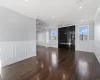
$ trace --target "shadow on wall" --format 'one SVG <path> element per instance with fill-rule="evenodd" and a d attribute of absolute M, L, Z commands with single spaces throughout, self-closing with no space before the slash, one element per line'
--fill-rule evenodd
<path fill-rule="evenodd" d="M 38 18 L 36 20 L 36 29 L 41 29 L 51 26 L 49 24 L 42 20 Z"/>

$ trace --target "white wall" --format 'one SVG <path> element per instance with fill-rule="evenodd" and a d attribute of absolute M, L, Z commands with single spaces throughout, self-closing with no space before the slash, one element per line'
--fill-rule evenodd
<path fill-rule="evenodd" d="M 75 50 L 82 51 L 90 52 L 94 52 L 94 24 L 93 23 L 90 23 L 82 25 L 77 25 L 75 28 Z M 89 36 L 88 40 L 84 41 L 80 41 L 80 39 L 79 28 L 82 26 L 84 26 L 87 25 L 89 26 Z"/>
<path fill-rule="evenodd" d="M 50 47 L 58 48 L 58 28 L 51 28 L 53 29 L 49 28 L 38 32 L 37 33 L 37 45 L 41 46 Z M 51 40 L 51 31 L 54 30 L 57 32 L 57 37 L 56 35 L 57 39 L 55 40 Z"/>
<path fill-rule="evenodd" d="M 43 31 L 38 31 L 37 34 L 37 45 L 42 46 L 46 46 L 46 30 L 41 30 Z"/>
<path fill-rule="evenodd" d="M 90 52 L 94 52 L 94 23 L 92 22 L 93 23 L 89 23 L 82 25 L 79 25 L 75 26 L 75 50 L 82 51 Z M 89 27 L 89 40 L 84 41 L 80 41 L 79 28 L 80 26 L 84 26 L 84 25 L 88 25 Z M 49 40 L 49 45 L 50 47 L 54 47 L 58 48 L 58 28 L 54 28 L 53 30 L 56 30 L 57 34 L 57 40 Z M 52 29 L 51 28 L 51 30 L 52 30 Z"/>
<path fill-rule="evenodd" d="M 49 47 L 59 48 L 58 47 L 58 28 L 53 28 L 49 29 Z M 56 35 L 56 40 L 52 40 L 51 37 L 51 31 L 54 30 L 55 30 L 57 34 Z"/>
<path fill-rule="evenodd" d="M 75 38 L 76 36 L 75 41 L 75 50 L 82 51 L 90 52 L 94 52 L 94 23 L 92 22 L 90 23 L 89 23 L 82 25 L 77 25 L 75 28 Z M 58 28 L 49 28 L 49 29 L 38 33 L 38 45 L 49 47 L 59 48 L 58 47 Z M 80 41 L 79 27 L 84 26 L 84 25 L 88 25 L 89 27 L 89 40 L 84 41 Z M 57 40 L 51 40 L 51 32 L 52 30 L 56 30 L 57 34 Z M 48 36 L 49 34 L 49 38 Z"/>
<path fill-rule="evenodd" d="M 50 37 L 49 29 L 47 29 L 46 32 L 46 47 L 49 47 L 49 43 L 50 39 L 49 41 Z"/>
<path fill-rule="evenodd" d="M 9 9 L 2 7 L 0 7 L 0 55 L 1 65 L 4 66 L 17 62 L 21 60 L 23 60 L 30 57 L 36 56 L 36 20 L 31 18 L 18 13 Z"/>
<path fill-rule="evenodd" d="M 96 16 L 95 27 L 95 35 L 94 39 L 95 49 L 95 54 L 99 62 L 100 62 L 100 8 L 99 6 L 99 10 Z"/>

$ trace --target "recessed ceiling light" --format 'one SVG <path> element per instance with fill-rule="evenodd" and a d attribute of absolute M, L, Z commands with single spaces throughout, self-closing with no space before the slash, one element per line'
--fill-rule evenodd
<path fill-rule="evenodd" d="M 54 19 L 54 16 L 52 16 L 52 19 Z"/>
<path fill-rule="evenodd" d="M 65 32 L 65 34 L 66 34 L 66 33 Z"/>
<path fill-rule="evenodd" d="M 81 9 L 82 9 L 81 5 L 80 8 Z"/>
<path fill-rule="evenodd" d="M 29 0 L 26 0 L 27 3 Z"/>
<path fill-rule="evenodd" d="M 81 21 L 84 22 L 84 20 Z"/>
<path fill-rule="evenodd" d="M 38 22 L 37 23 L 38 25 Z"/>

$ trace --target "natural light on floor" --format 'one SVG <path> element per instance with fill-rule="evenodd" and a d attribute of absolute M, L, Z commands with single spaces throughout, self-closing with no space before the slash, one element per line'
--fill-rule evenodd
<path fill-rule="evenodd" d="M 79 63 L 79 69 L 81 74 L 85 76 L 88 75 L 88 63 L 86 61 L 80 60 Z"/>
<path fill-rule="evenodd" d="M 57 64 L 57 56 L 55 52 L 52 52 L 52 62 L 53 66 L 56 66 Z"/>

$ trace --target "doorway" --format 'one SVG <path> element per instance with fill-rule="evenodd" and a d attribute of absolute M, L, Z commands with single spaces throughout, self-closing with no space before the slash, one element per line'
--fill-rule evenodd
<path fill-rule="evenodd" d="M 75 26 L 70 26 L 66 27 L 58 28 L 58 47 L 61 48 L 71 49 L 75 50 Z"/>

